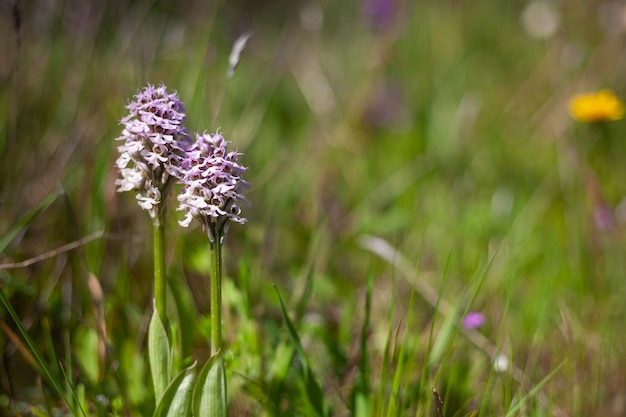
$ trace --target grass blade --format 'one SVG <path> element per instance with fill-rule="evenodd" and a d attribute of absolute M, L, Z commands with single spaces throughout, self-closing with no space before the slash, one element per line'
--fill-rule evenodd
<path fill-rule="evenodd" d="M 73 406 L 73 401 L 69 398 L 67 396 L 64 390 L 54 378 L 50 369 L 50 368 L 41 355 L 34 342 L 30 337 L 20 320 L 12 306 L 9 302 L 1 288 L 0 289 L 0 300 L 6 309 L 18 328 L 19 332 L 22 336 L 36 361 L 39 367 L 39 371 L 47 381 L 48 381 L 63 400 L 74 417 L 79 415 Z M 84 416 L 84 410 L 82 415 Z"/>
<path fill-rule="evenodd" d="M 372 273 L 368 274 L 365 308 L 365 315 L 361 330 L 360 339 L 360 355 L 358 368 L 358 372 L 352 394 L 353 402 L 352 406 L 355 417 L 369 417 L 371 414 L 371 408 L 369 380 L 368 358 L 367 353 L 367 342 L 370 323 L 371 305 L 371 299 L 373 282 Z"/>
<path fill-rule="evenodd" d="M 79 392 L 75 389 L 71 379 L 67 372 L 63 368 L 60 364 L 60 369 L 68 388 L 70 392 L 75 405 L 77 406 L 80 411 L 82 416 L 87 417 L 83 407 L 85 400 L 84 402 L 85 397 L 84 386 L 79 385 Z"/>
<path fill-rule="evenodd" d="M 48 195 L 45 199 L 42 200 L 38 206 L 29 212 L 24 216 L 7 232 L 4 235 L 0 240 L 0 253 L 2 253 L 19 232 L 31 222 L 37 215 L 43 211 L 53 203 L 59 195 L 58 191 Z"/>
<path fill-rule="evenodd" d="M 436 338 L 428 359 L 428 366 L 431 367 L 440 362 L 441 358 L 446 350 L 450 349 L 455 338 L 458 332 L 458 325 L 457 327 L 459 313 L 457 307 L 454 314 L 451 314 L 445 317 L 443 324 Z"/>
<path fill-rule="evenodd" d="M 287 312 L 285 306 L 276 286 L 274 286 L 279 299 L 282 313 L 290 335 L 302 362 L 303 378 L 307 396 L 317 415 L 320 416 L 326 416 L 327 414 L 322 391 L 319 383 L 316 379 L 309 365 L 307 357 L 296 329 Z"/>
<path fill-rule="evenodd" d="M 508 412 L 505 417 L 512 417 L 524 406 L 525 402 L 537 394 L 546 383 L 565 365 L 566 361 L 563 361 L 541 381 L 536 385 L 533 388 L 529 393 L 525 396 L 512 408 Z"/>

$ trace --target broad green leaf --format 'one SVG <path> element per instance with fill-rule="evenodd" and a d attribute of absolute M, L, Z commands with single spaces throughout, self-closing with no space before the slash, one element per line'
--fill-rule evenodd
<path fill-rule="evenodd" d="M 169 382 L 169 375 L 171 363 L 170 350 L 169 343 L 166 331 L 157 311 L 155 307 L 150 321 L 148 333 L 148 346 L 149 360 L 153 383 L 156 403 L 160 405 L 160 400 Z"/>
<path fill-rule="evenodd" d="M 120 366 L 120 372 L 121 384 L 124 388 L 124 399 L 127 406 L 134 405 L 145 404 L 151 390 L 151 385 L 146 383 L 150 378 L 149 371 L 146 369 L 148 365 L 148 359 L 140 351 L 138 345 L 128 338 L 122 341 L 117 350 Z"/>
<path fill-rule="evenodd" d="M 371 416 L 371 412 L 370 397 L 363 392 L 358 391 L 355 395 L 354 404 L 354 413 L 355 417 L 367 417 Z"/>
<path fill-rule="evenodd" d="M 200 373 L 193 394 L 193 415 L 196 417 L 227 417 L 227 391 L 224 362 L 221 353 L 219 352 L 211 357 Z"/>
<path fill-rule="evenodd" d="M 75 332 L 73 347 L 75 355 L 84 376 L 89 382 L 94 383 L 98 381 L 100 373 L 99 361 L 97 353 L 98 337 L 97 333 L 93 328 L 87 327 L 81 327 Z"/>
<path fill-rule="evenodd" d="M 191 404 L 195 375 L 196 362 L 179 373 L 178 373 L 165 390 L 155 410 L 154 417 L 189 417 L 191 414 Z"/>

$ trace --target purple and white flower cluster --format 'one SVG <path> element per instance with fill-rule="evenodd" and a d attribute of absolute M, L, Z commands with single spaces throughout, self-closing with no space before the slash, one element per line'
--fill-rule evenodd
<path fill-rule="evenodd" d="M 184 187 L 183 192 L 177 197 L 180 204 L 178 209 L 186 212 L 185 218 L 178 223 L 186 228 L 194 217 L 199 220 L 213 242 L 214 226 L 221 226 L 226 219 L 239 223 L 245 223 L 246 219 L 240 216 L 241 212 L 240 203 L 247 201 L 241 192 L 243 188 L 247 188 L 249 184 L 243 180 L 241 175 L 247 169 L 237 162 L 240 154 L 235 151 L 227 152 L 227 142 L 220 132 L 213 134 L 196 134 L 196 141 L 188 149 L 182 163 L 183 173 L 182 182 Z"/>
<path fill-rule="evenodd" d="M 165 86 L 154 87 L 150 85 L 135 96 L 135 100 L 128 105 L 129 115 L 120 120 L 124 127 L 121 136 L 115 139 L 124 142 L 118 148 L 120 155 L 116 162 L 122 178 L 115 181 L 119 192 L 136 190 L 140 192 L 136 197 L 140 206 L 149 212 L 152 218 L 158 219 L 157 215 L 162 203 L 166 198 L 173 178 L 179 178 L 183 175 L 180 169 L 182 158 L 190 138 L 184 126 L 185 110 L 176 93 L 168 93 Z"/>
<path fill-rule="evenodd" d="M 227 150 L 227 142 L 221 133 L 209 134 L 197 134 L 193 144 L 185 126 L 185 110 L 176 92 L 168 93 L 164 85 L 157 87 L 149 85 L 135 96 L 135 100 L 128 105 L 129 115 L 122 119 L 123 131 L 121 136 L 115 139 L 124 142 L 118 148 L 120 155 L 116 162 L 122 178 L 116 180 L 117 192 L 138 190 L 137 198 L 139 205 L 150 213 L 151 217 L 157 222 L 173 180 L 183 184 L 183 192 L 178 196 L 179 210 L 187 211 L 184 219 L 178 223 L 187 228 L 193 218 L 198 219 L 211 239 L 216 225 L 224 228 L 227 219 L 242 224 L 247 220 L 241 217 L 240 202 L 248 203 L 241 192 L 248 184 L 240 175 L 247 169 L 237 162 L 240 153 Z"/>

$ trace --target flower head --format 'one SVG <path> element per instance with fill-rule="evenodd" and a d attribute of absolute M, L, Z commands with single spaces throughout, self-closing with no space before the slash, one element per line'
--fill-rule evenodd
<path fill-rule="evenodd" d="M 140 192 L 137 197 L 139 205 L 150 213 L 151 217 L 156 218 L 159 210 L 169 191 L 170 177 L 178 178 L 182 175 L 180 168 L 183 155 L 189 141 L 189 135 L 184 127 L 185 110 L 176 93 L 168 93 L 164 85 L 156 87 L 149 85 L 134 96 L 134 100 L 126 106 L 130 113 L 120 121 L 124 127 L 121 136 L 115 139 L 123 142 L 118 148 L 120 155 L 116 162 L 122 178 L 116 180 L 118 192 L 135 190 Z"/>
<path fill-rule="evenodd" d="M 495 372 L 499 373 L 508 371 L 508 370 L 510 366 L 510 361 L 507 356 L 501 353 L 500 352 L 493 360 L 493 367 Z"/>
<path fill-rule="evenodd" d="M 577 120 L 583 122 L 597 122 L 602 121 L 617 120 L 621 119 L 624 115 L 625 110 L 624 105 L 612 91 L 608 90 L 602 90 L 596 93 L 584 94 L 577 95 L 570 99 L 569 106 L 569 110 L 572 117 Z"/>
<path fill-rule="evenodd" d="M 394 1 L 390 0 L 362 0 L 362 6 L 363 14 L 367 24 L 373 29 L 380 30 L 388 27 L 393 18 L 394 8 Z"/>
<path fill-rule="evenodd" d="M 213 134 L 196 134 L 196 142 L 188 148 L 186 155 L 182 162 L 182 168 L 183 174 L 180 180 L 185 188 L 177 198 L 180 203 L 178 210 L 185 211 L 185 218 L 179 222 L 182 226 L 187 227 L 194 218 L 198 219 L 212 242 L 215 238 L 215 234 L 222 234 L 228 220 L 239 223 L 245 223 L 246 219 L 240 216 L 241 212 L 240 204 L 248 202 L 242 194 L 243 189 L 250 185 L 240 177 L 246 168 L 238 163 L 238 158 L 241 154 L 235 151 L 227 152 L 227 142 L 220 132 Z"/>
<path fill-rule="evenodd" d="M 477 312 L 469 312 L 464 318 L 463 323 L 463 327 L 467 329 L 475 329 L 483 325 L 485 321 L 485 317 L 483 313 Z"/>
<path fill-rule="evenodd" d="M 596 227 L 599 231 L 606 232 L 610 231 L 613 227 L 615 222 L 615 215 L 611 207 L 605 204 L 600 203 L 595 205 L 593 213 L 593 217 L 594 221 Z"/>

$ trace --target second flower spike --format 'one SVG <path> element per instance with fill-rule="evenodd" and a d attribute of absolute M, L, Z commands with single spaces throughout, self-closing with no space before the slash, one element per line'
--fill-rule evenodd
<path fill-rule="evenodd" d="M 228 220 L 239 223 L 245 223 L 246 219 L 241 216 L 241 203 L 248 204 L 241 191 L 250 185 L 242 179 L 242 173 L 247 169 L 238 163 L 238 158 L 241 154 L 235 151 L 227 152 L 227 142 L 220 132 L 213 134 L 196 134 L 196 142 L 189 147 L 182 162 L 182 182 L 184 189 L 178 197 L 179 205 L 178 210 L 185 211 L 185 218 L 179 222 L 182 226 L 187 227 L 194 218 L 198 219 L 212 242 L 216 240 L 216 234 L 221 236 L 225 230 Z"/>

